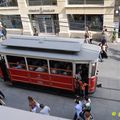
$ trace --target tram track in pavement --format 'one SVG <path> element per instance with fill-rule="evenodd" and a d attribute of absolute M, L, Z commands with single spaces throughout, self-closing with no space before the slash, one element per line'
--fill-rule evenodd
<path fill-rule="evenodd" d="M 120 102 L 120 100 L 116 99 L 106 98 L 104 97 L 94 96 L 94 93 L 93 96 L 91 94 L 91 98 L 99 99 L 109 101 Z M 120 90 L 120 89 L 113 88 L 105 87 L 101 87 L 98 89 L 102 89 L 115 91 L 119 92 Z"/>
<path fill-rule="evenodd" d="M 116 102 L 120 102 L 120 100 L 113 99 L 101 97 L 91 96 L 91 98 L 99 99 L 103 100 Z"/>
<path fill-rule="evenodd" d="M 36 91 L 48 94 L 57 95 L 62 96 L 60 97 L 65 97 L 73 99 L 75 98 L 75 94 L 71 92 L 58 89 L 51 88 L 47 87 L 49 88 L 44 88 L 43 86 L 35 85 L 26 84 L 20 83 L 18 83 L 13 86 L 15 87 L 29 90 Z M 120 100 L 108 98 L 96 96 L 95 97 L 93 93 L 93 97 L 92 94 L 90 97 L 92 98 L 104 100 L 109 101 L 120 102 Z M 120 89 L 116 89 L 112 88 L 111 88 L 102 87 L 98 89 L 104 89 L 111 90 L 120 91 Z M 32 85 L 32 89 L 31 87 Z"/>
<path fill-rule="evenodd" d="M 113 88 L 105 87 L 101 87 L 101 89 L 105 89 L 109 90 L 120 91 L 120 89 Z"/>
<path fill-rule="evenodd" d="M 16 83 L 16 84 L 12 86 L 7 86 L 10 87 L 15 87 L 19 89 L 20 87 L 20 89 L 29 90 L 40 92 L 48 94 L 57 95 L 61 96 L 62 97 L 67 97 L 73 99 L 75 98 L 75 94 L 67 91 L 57 89 L 49 88 L 50 87 L 46 88 L 42 87 L 43 86 L 33 85 L 21 83 Z M 94 94 L 90 96 L 92 98 L 104 100 L 109 101 L 120 102 L 120 100 L 108 98 L 96 96 L 94 96 Z M 97 89 L 105 89 L 109 90 L 120 91 L 120 89 L 110 88 L 104 87 L 99 88 Z M 1 83 L 5 83 L 2 81 L 0 81 Z"/>

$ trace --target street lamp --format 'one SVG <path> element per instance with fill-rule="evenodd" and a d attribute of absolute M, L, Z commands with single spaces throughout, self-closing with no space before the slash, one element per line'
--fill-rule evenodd
<path fill-rule="evenodd" d="M 119 24 L 118 29 L 118 38 L 120 35 L 120 5 L 116 11 L 115 12 L 117 16 L 118 14 L 118 20 Z"/>

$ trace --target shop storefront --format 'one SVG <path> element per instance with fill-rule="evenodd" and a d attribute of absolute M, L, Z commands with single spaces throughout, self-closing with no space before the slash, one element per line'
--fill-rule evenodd
<path fill-rule="evenodd" d="M 31 20 L 32 29 L 33 28 L 37 28 L 38 32 L 41 33 L 50 33 L 55 34 L 59 32 L 59 26 L 58 15 L 56 14 L 49 15 L 47 14 L 48 15 L 44 14 L 45 15 L 41 14 L 37 15 L 39 14 L 31 14 L 33 15 L 29 15 L 29 16 Z"/>
<path fill-rule="evenodd" d="M 72 14 L 68 14 L 67 16 L 69 23 L 69 30 L 85 30 L 86 25 L 88 27 L 90 27 L 88 28 L 92 31 L 101 31 L 103 26 L 103 15 L 86 15 Z"/>

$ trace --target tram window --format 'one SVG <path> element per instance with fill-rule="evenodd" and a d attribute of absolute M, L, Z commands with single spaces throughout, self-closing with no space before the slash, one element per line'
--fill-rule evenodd
<path fill-rule="evenodd" d="M 96 63 L 93 63 L 92 66 L 91 72 L 91 76 L 95 76 L 96 68 Z"/>
<path fill-rule="evenodd" d="M 43 72 L 48 72 L 48 69 L 47 60 L 42 59 L 28 58 L 27 57 L 28 68 L 30 71 Z"/>
<path fill-rule="evenodd" d="M 8 64 L 10 68 L 21 69 L 26 69 L 25 61 L 24 57 L 20 57 L 7 55 L 6 57 L 7 57 Z"/>
<path fill-rule="evenodd" d="M 50 73 L 53 74 L 57 74 L 71 76 L 72 74 L 72 63 L 67 62 L 57 61 L 50 60 Z"/>

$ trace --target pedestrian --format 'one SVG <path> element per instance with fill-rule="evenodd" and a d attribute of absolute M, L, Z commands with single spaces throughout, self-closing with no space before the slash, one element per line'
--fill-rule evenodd
<path fill-rule="evenodd" d="M 42 104 L 40 104 L 40 108 L 41 108 L 40 112 L 41 114 L 50 115 L 50 111 L 51 111 L 50 107 Z"/>
<path fill-rule="evenodd" d="M 2 30 L 2 23 L 0 23 L 0 38 L 4 39 L 3 38 L 3 35 L 4 37 Z"/>
<path fill-rule="evenodd" d="M 36 28 L 34 28 L 33 31 L 33 33 L 34 31 L 33 36 L 38 36 L 38 32 Z"/>
<path fill-rule="evenodd" d="M 92 44 L 93 38 L 92 39 L 92 34 L 89 30 L 89 43 Z"/>
<path fill-rule="evenodd" d="M 86 111 L 84 114 L 85 120 L 90 120 L 91 118 L 90 117 L 91 115 L 89 111 Z"/>
<path fill-rule="evenodd" d="M 5 24 L 3 27 L 2 25 L 2 32 L 5 40 L 6 38 L 7 40 L 7 32 Z"/>
<path fill-rule="evenodd" d="M 4 99 L 5 97 L 5 96 L 2 92 L 1 90 L 0 93 L 0 98 Z"/>
<path fill-rule="evenodd" d="M 89 97 L 87 96 L 86 95 L 84 102 L 84 112 L 87 111 L 89 111 L 90 113 L 91 109 L 91 101 Z"/>
<path fill-rule="evenodd" d="M 76 90 L 76 94 L 82 97 L 83 97 L 82 82 L 81 79 L 77 78 L 75 78 L 75 82 Z"/>
<path fill-rule="evenodd" d="M 103 53 L 102 49 L 99 54 L 99 62 L 103 62 L 102 51 Z"/>
<path fill-rule="evenodd" d="M 116 32 L 117 34 L 115 27 L 112 33 L 112 42 L 115 42 L 116 40 Z"/>
<path fill-rule="evenodd" d="M 84 43 L 89 43 L 89 32 L 88 27 L 85 28 L 85 32 L 84 36 L 85 38 Z"/>
<path fill-rule="evenodd" d="M 29 111 L 32 112 L 37 113 L 37 109 L 39 109 L 40 105 L 37 101 L 30 96 L 28 96 L 29 107 Z"/>
<path fill-rule="evenodd" d="M 75 102 L 75 107 L 74 105 L 75 113 L 73 119 L 74 120 L 79 120 L 80 116 L 82 112 L 82 102 L 80 100 L 76 99 Z"/>

